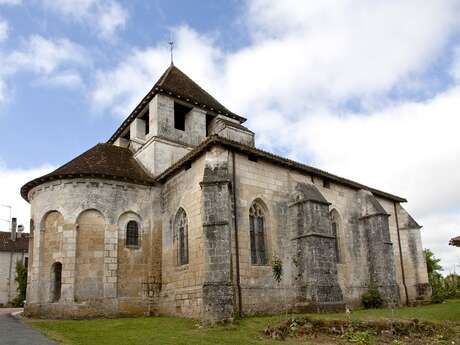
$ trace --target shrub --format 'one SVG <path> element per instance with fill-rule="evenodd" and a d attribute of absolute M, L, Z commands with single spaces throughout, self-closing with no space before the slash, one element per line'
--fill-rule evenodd
<path fill-rule="evenodd" d="M 362 295 L 362 302 L 363 306 L 367 309 L 372 308 L 380 308 L 383 304 L 383 300 L 380 293 L 377 288 L 370 288 L 367 292 Z"/>
<path fill-rule="evenodd" d="M 346 332 L 345 336 L 348 342 L 360 345 L 366 345 L 370 344 L 371 340 L 371 336 L 368 331 L 356 331 L 351 327 L 349 327 Z"/>
<path fill-rule="evenodd" d="M 16 266 L 16 279 L 15 279 L 18 284 L 17 288 L 18 294 L 11 302 L 14 307 L 22 307 L 24 306 L 24 302 L 26 298 L 27 278 L 27 269 L 24 264 L 20 261 L 17 261 Z"/>

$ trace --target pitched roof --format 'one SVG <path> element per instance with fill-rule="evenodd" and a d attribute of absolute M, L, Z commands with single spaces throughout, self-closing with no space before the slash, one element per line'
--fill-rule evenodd
<path fill-rule="evenodd" d="M 0 231 L 0 251 L 17 252 L 28 252 L 29 235 L 27 234 L 23 234 L 20 238 L 18 234 L 16 241 L 12 241 L 11 238 L 11 232 L 6 232 Z"/>
<path fill-rule="evenodd" d="M 318 176 L 340 184 L 348 186 L 355 189 L 362 189 L 370 191 L 375 195 L 399 202 L 406 202 L 407 200 L 401 197 L 390 194 L 361 184 L 304 164 L 246 145 L 215 135 L 212 135 L 198 146 L 188 153 L 181 159 L 154 179 L 158 182 L 162 183 L 179 171 L 188 163 L 200 157 L 211 145 L 219 145 L 244 154 L 251 155 L 281 166 L 297 170 L 301 172 L 310 174 L 314 176 Z"/>
<path fill-rule="evenodd" d="M 82 154 L 54 171 L 48 174 L 30 181 L 21 188 L 21 194 L 24 199 L 28 201 L 28 193 L 32 188 L 45 182 L 60 179 L 84 177 L 97 177 L 112 180 L 116 180 L 146 185 L 153 185 L 153 179 L 148 175 L 134 158 L 131 151 L 129 149 L 116 146 L 109 144 L 98 144 Z"/>
<path fill-rule="evenodd" d="M 460 247 L 460 236 L 458 236 L 453 238 L 449 241 L 449 245 Z"/>
<path fill-rule="evenodd" d="M 136 107 L 124 122 L 120 126 L 108 141 L 108 143 L 113 143 L 139 114 L 144 108 L 153 98 L 157 93 L 165 94 L 189 103 L 198 107 L 209 110 L 217 114 L 221 114 L 231 118 L 237 119 L 241 123 L 247 120 L 246 119 L 230 111 L 209 94 L 178 68 L 171 64 L 155 84 L 153 87 Z"/>

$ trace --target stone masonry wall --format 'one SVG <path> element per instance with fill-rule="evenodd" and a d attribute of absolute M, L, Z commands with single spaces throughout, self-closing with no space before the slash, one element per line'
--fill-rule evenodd
<path fill-rule="evenodd" d="M 36 227 L 31 245 L 33 249 L 32 261 L 29 266 L 29 291 L 25 310 L 26 314 L 43 317 L 70 317 L 75 318 L 124 314 L 135 315 L 153 312 L 152 308 L 153 302 L 148 290 L 149 282 L 154 280 L 158 281 L 161 274 L 161 249 L 153 251 L 151 238 L 161 239 L 157 232 L 162 229 L 154 226 L 153 218 L 158 215 L 155 205 L 159 205 L 159 189 L 117 182 L 92 179 L 76 179 L 50 182 L 35 188 L 30 193 L 33 221 Z M 118 255 L 125 243 L 118 240 L 119 234 L 124 232 L 123 218 L 127 213 L 135 215 L 140 220 L 141 238 L 139 251 L 123 253 L 121 267 Z M 61 296 L 58 301 L 52 302 L 52 265 L 55 261 L 62 263 L 62 281 Z M 135 265 L 140 262 L 143 269 L 139 271 L 127 270 L 125 265 L 131 262 Z M 128 290 L 122 288 L 125 281 L 132 281 Z M 122 298 L 118 292 L 119 286 L 121 291 Z"/>
<path fill-rule="evenodd" d="M 203 180 L 204 162 L 204 156 L 194 162 L 190 168 L 180 172 L 165 183 L 162 190 L 161 213 L 161 219 L 163 224 L 162 239 L 162 286 L 160 298 L 159 313 L 170 315 L 179 315 L 197 318 L 202 318 L 202 289 L 204 278 L 204 260 L 202 214 L 201 215 L 202 193 L 199 183 Z M 181 207 L 187 215 L 188 231 L 189 264 L 178 266 L 177 238 L 174 226 L 176 214 Z"/>
<path fill-rule="evenodd" d="M 324 183 L 323 179 L 283 168 L 261 160 L 256 162 L 249 160 L 246 155 L 236 154 L 236 168 L 239 241 L 239 250 L 243 314 L 267 313 L 282 309 L 279 305 L 286 304 L 290 307 L 295 303 L 296 292 L 292 287 L 296 283 L 295 267 L 292 254 L 287 249 L 291 240 L 288 234 L 288 203 L 297 183 L 313 184 L 330 204 L 329 210 L 334 210 L 340 219 L 338 230 L 340 255 L 340 261 L 337 265 L 339 284 L 343 293 L 345 303 L 352 306 L 359 305 L 361 296 L 370 286 L 368 251 L 368 238 L 364 227 L 360 225 L 361 210 L 356 198 L 358 191 L 345 186 L 332 183 Z M 270 263 L 266 266 L 255 266 L 250 264 L 249 225 L 249 209 L 252 202 L 257 199 L 265 203 L 269 217 L 267 221 L 267 235 L 269 258 L 276 254 L 283 260 L 285 273 L 280 286 L 273 281 Z M 388 228 L 389 242 L 393 243 L 391 250 L 394 260 L 392 266 L 401 297 L 401 302 L 405 302 L 399 254 L 399 247 L 393 201 L 377 197 L 378 201 L 388 214 Z M 417 271 L 426 271 L 425 266 L 420 262 L 417 267 Z"/>

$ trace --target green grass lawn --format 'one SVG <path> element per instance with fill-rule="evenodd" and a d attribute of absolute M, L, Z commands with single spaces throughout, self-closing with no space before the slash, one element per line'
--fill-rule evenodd
<path fill-rule="evenodd" d="M 224 344 L 306 344 L 300 339 L 290 339 L 283 342 L 262 338 L 260 332 L 270 323 L 275 323 L 281 320 L 285 316 L 246 317 L 233 325 L 208 328 L 200 328 L 196 320 L 172 317 L 149 317 L 76 321 L 72 320 L 64 321 L 27 321 L 34 327 L 40 330 L 51 338 L 65 345 L 82 345 L 105 344 L 116 345 L 147 344 L 176 345 L 185 344 L 190 345 L 197 344 L 204 345 Z M 446 320 L 460 322 L 460 299 L 450 300 L 443 304 L 401 308 L 396 309 L 394 313 L 395 318 L 411 319 L 416 318 L 421 320 L 440 321 Z M 379 319 L 391 317 L 392 313 L 389 309 L 381 309 L 377 310 L 357 310 L 352 313 L 352 319 Z M 345 314 L 311 314 L 308 316 L 332 319 L 345 318 Z"/>

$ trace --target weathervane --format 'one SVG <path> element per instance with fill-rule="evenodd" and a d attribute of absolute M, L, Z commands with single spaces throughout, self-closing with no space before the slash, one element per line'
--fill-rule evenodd
<path fill-rule="evenodd" d="M 170 41 L 168 43 L 170 46 L 170 55 L 171 65 L 173 65 L 173 55 L 174 43 L 172 33 L 170 35 Z"/>

